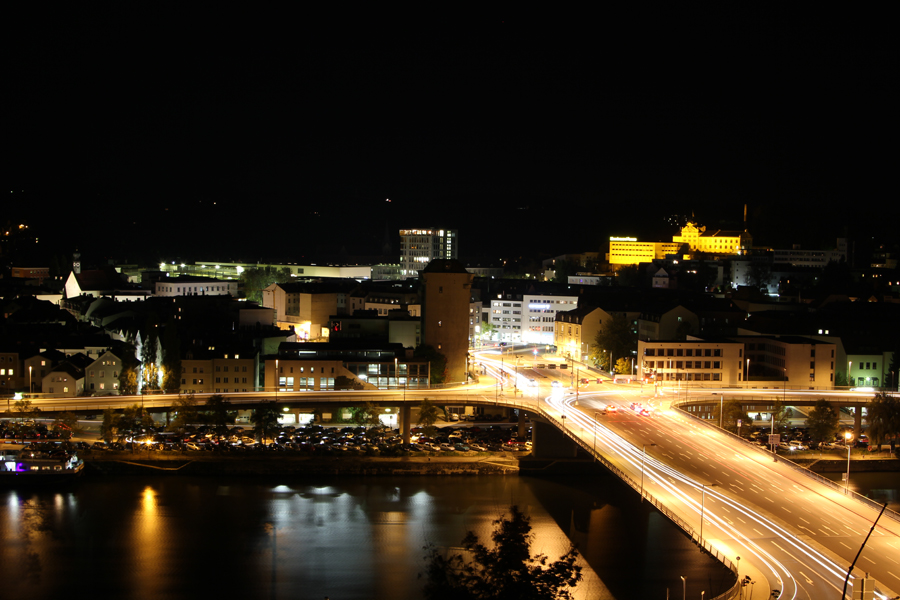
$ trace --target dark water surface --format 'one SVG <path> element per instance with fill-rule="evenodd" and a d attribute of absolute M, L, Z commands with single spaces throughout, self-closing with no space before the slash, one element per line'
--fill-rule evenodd
<path fill-rule="evenodd" d="M 665 518 L 637 501 L 637 495 L 611 476 L 550 479 L 509 476 L 473 477 L 397 477 L 241 478 L 149 476 L 108 478 L 91 476 L 60 489 L 0 489 L 0 598 L 92 597 L 97 598 L 238 598 L 342 600 L 364 598 L 406 599 L 420 598 L 423 545 L 457 546 L 470 528 L 488 542 L 492 521 L 515 502 L 531 517 L 536 540 L 531 550 L 544 552 L 553 559 L 566 550 L 569 539 L 577 543 L 590 569 L 577 597 L 596 599 L 665 599 L 668 586 L 672 598 L 681 596 L 681 575 L 687 576 L 689 597 L 712 596 L 729 586 L 728 573 L 705 555 Z"/>

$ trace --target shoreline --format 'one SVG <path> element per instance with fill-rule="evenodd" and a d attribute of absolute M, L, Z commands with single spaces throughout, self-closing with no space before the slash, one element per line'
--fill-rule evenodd
<path fill-rule="evenodd" d="M 183 454 L 157 454 L 121 452 L 109 452 L 102 454 L 83 454 L 86 475 L 126 475 L 150 473 L 176 475 L 377 475 L 457 475 L 461 476 L 522 474 L 565 475 L 584 473 L 596 468 L 596 463 L 587 458 L 565 459 L 538 459 L 529 455 L 512 457 L 507 454 L 480 454 L 476 456 L 416 456 L 394 457 L 346 456 L 329 457 L 315 456 L 252 456 L 227 456 L 198 452 Z M 852 472 L 900 472 L 900 460 L 869 458 L 851 461 Z M 846 468 L 846 461 L 815 458 L 799 458 L 792 462 L 815 473 L 830 473 L 843 472 Z"/>

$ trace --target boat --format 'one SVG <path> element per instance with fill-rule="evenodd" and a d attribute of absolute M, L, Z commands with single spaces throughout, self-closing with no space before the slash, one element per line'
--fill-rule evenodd
<path fill-rule="evenodd" d="M 18 449 L 4 448 L 0 450 L 0 481 L 7 482 L 43 481 L 73 479 L 79 475 L 84 470 L 84 463 L 75 450 L 61 448 L 55 444 L 30 444 Z"/>

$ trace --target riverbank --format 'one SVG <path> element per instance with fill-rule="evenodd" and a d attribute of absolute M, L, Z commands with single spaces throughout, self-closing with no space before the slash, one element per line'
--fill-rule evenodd
<path fill-rule="evenodd" d="M 254 476 L 283 475 L 365 475 L 369 476 L 400 475 L 447 475 L 462 476 L 515 474 L 519 472 L 519 460 L 505 455 L 491 455 L 466 457 L 348 457 L 266 456 L 225 456 L 203 453 L 162 455 L 133 454 L 123 452 L 84 456 L 86 475 L 122 475 L 149 474 L 190 476 L 205 475 L 231 475 Z"/>

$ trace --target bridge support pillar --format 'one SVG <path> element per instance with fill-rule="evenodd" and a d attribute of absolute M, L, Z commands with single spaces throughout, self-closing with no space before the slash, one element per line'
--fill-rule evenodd
<path fill-rule="evenodd" d="M 576 458 L 578 451 L 578 446 L 561 431 L 551 424 L 540 421 L 533 421 L 532 439 L 533 443 L 532 455 L 537 458 Z"/>
<path fill-rule="evenodd" d="M 854 406 L 854 438 L 858 440 L 862 432 L 862 407 L 861 403 Z"/>
<path fill-rule="evenodd" d="M 403 405 L 400 410 L 399 427 L 403 445 L 404 444 L 410 444 L 410 429 L 411 407 L 408 405 Z"/>
<path fill-rule="evenodd" d="M 526 415 L 524 411 L 520 409 L 518 412 L 517 431 L 517 435 L 521 437 L 526 435 L 527 429 L 525 419 Z"/>

